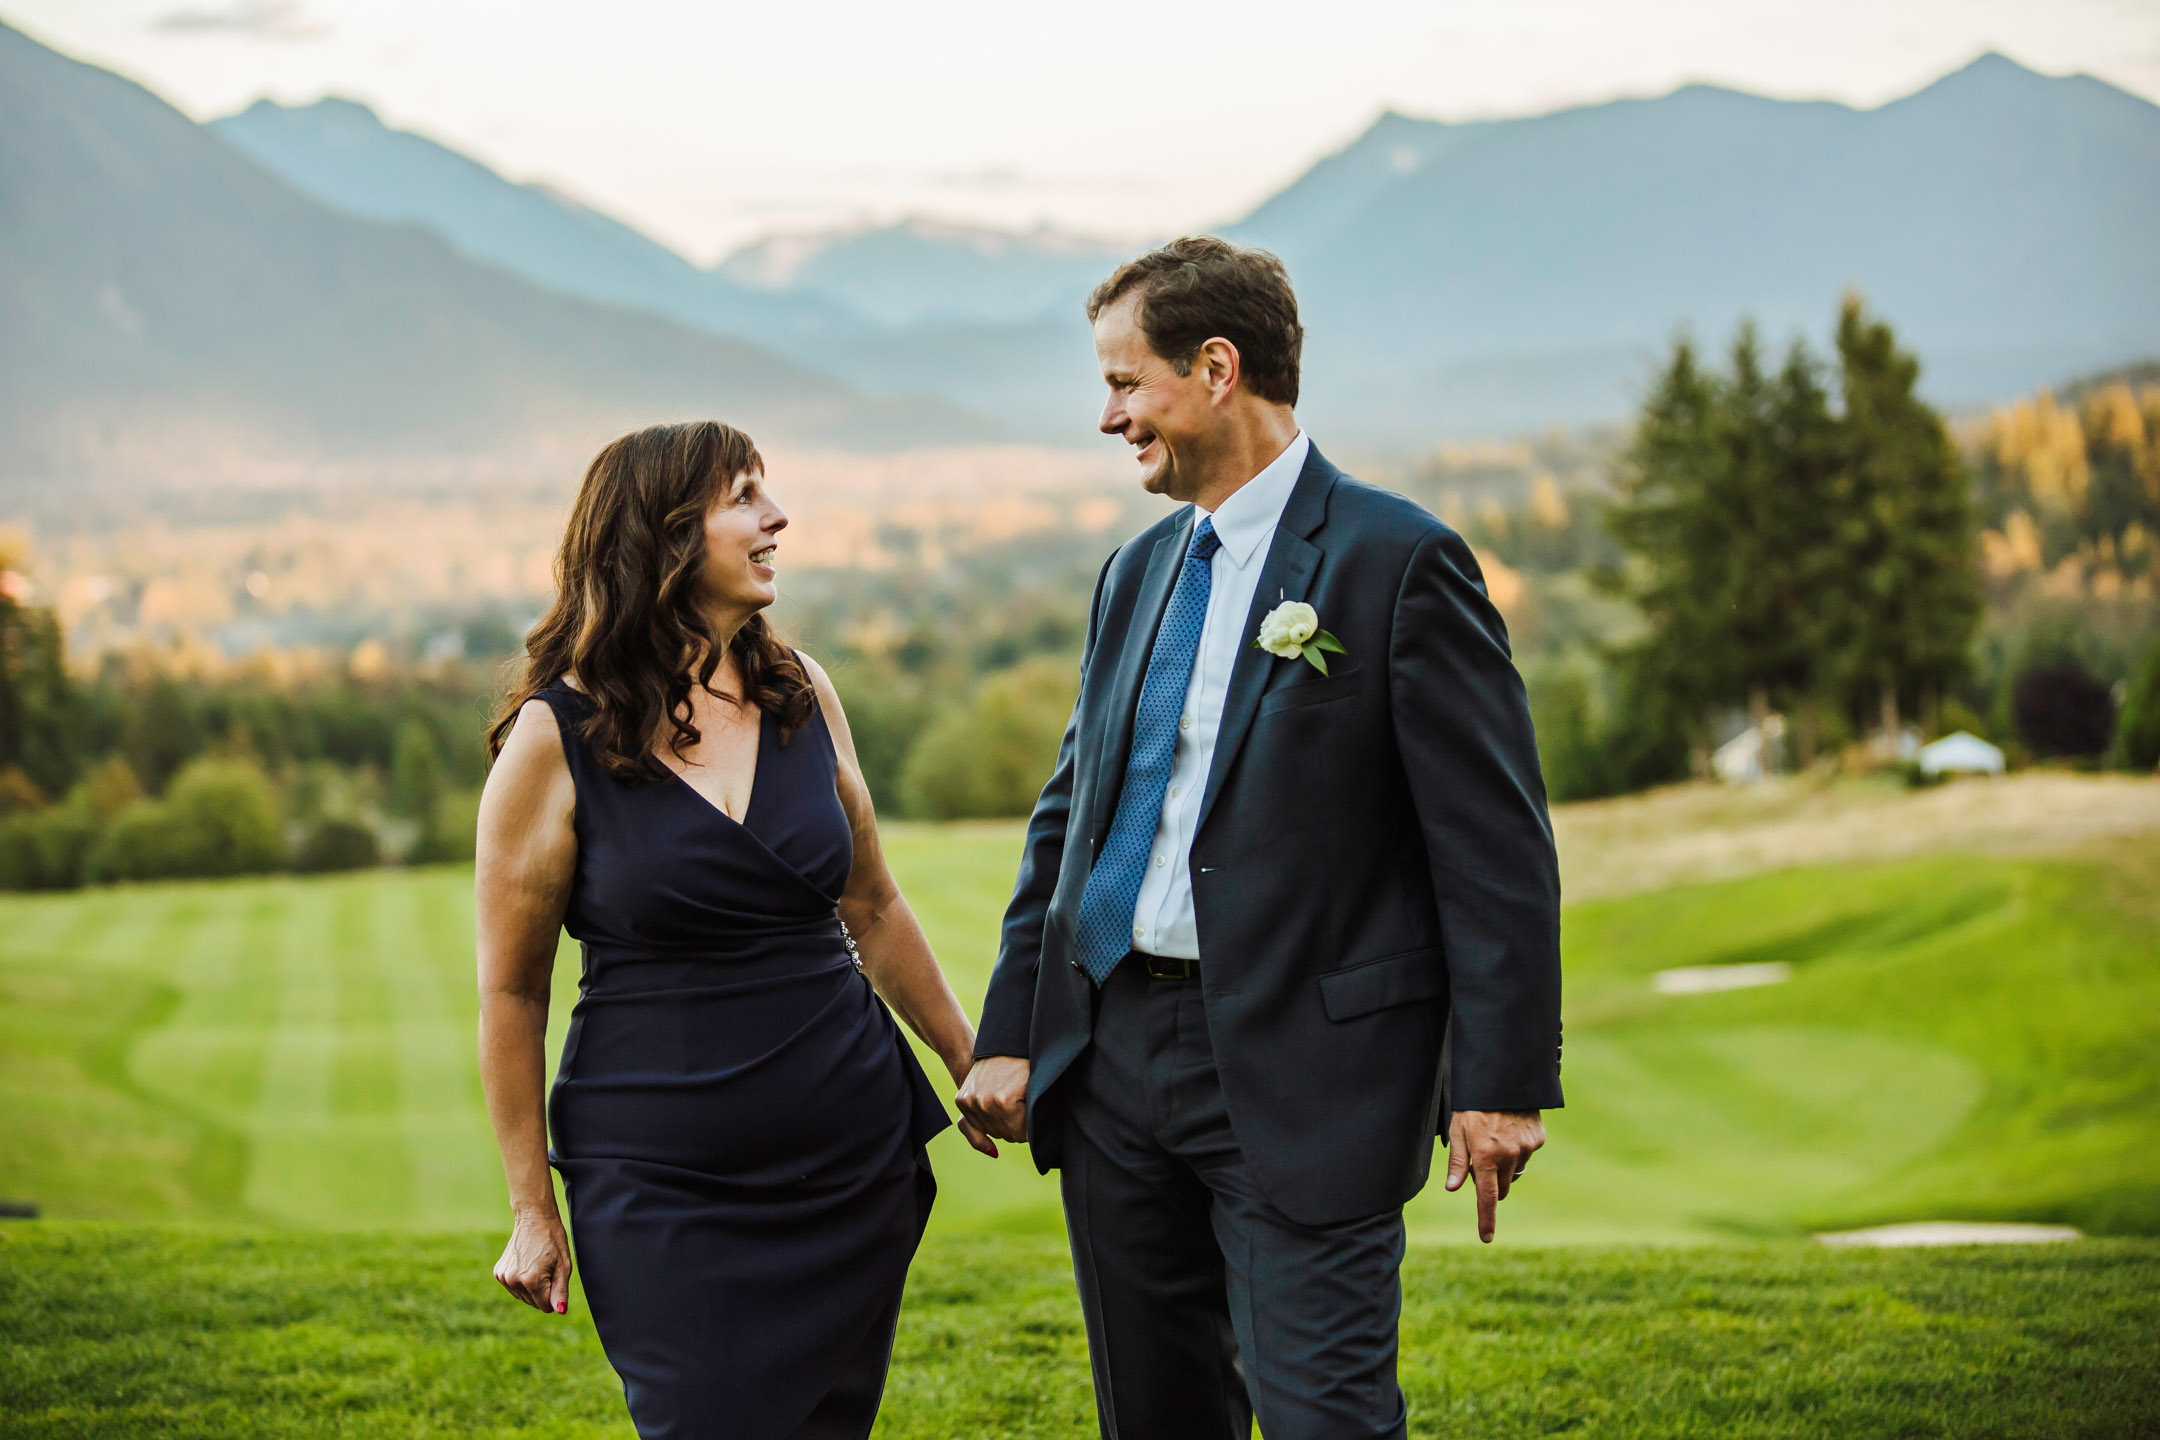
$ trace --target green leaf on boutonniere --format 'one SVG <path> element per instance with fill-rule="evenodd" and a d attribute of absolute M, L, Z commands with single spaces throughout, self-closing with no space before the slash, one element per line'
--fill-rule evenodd
<path fill-rule="evenodd" d="M 1316 633 L 1313 638 L 1300 647 L 1300 654 L 1324 676 L 1331 674 L 1322 652 L 1347 654 L 1345 647 L 1329 632 L 1322 630 Z"/>

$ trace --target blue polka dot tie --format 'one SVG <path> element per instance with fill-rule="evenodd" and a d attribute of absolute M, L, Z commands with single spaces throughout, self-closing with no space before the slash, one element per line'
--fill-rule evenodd
<path fill-rule="evenodd" d="M 1196 654 L 1206 616 L 1212 582 L 1211 559 L 1220 546 L 1210 518 L 1203 518 L 1194 533 L 1173 591 L 1158 628 L 1142 686 L 1122 788 L 1109 834 L 1099 851 L 1082 896 L 1076 929 L 1076 947 L 1081 965 L 1099 987 L 1132 947 L 1135 906 L 1155 839 Z"/>

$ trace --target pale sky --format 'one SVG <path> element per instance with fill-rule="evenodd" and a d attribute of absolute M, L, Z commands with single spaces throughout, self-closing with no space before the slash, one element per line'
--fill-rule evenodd
<path fill-rule="evenodd" d="M 0 0 L 0 18 L 54 47 L 140 80 L 197 119 L 228 113 L 263 95 L 294 104 L 334 93 L 369 102 L 393 124 L 433 136 L 521 180 L 542 180 L 608 210 L 705 263 L 757 235 L 921 214 L 1017 229 L 1042 223 L 1128 241 L 1231 220 L 1389 108 L 1439 118 L 1521 114 L 1708 81 L 1765 93 L 1872 105 L 1908 92 L 1991 47 L 2046 73 L 2086 72 L 2160 101 L 2160 0 L 1239 0 L 1071 3 L 1067 0 L 831 0 L 751 6 L 716 0 Z"/>

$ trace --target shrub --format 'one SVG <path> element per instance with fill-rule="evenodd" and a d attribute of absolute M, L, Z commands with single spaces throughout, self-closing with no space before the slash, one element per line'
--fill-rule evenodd
<path fill-rule="evenodd" d="M 410 863 L 469 863 L 474 859 L 480 791 L 450 791 L 440 796 L 425 819 L 419 836 L 408 858 Z"/>
<path fill-rule="evenodd" d="M 107 756 L 72 788 L 69 800 L 86 806 L 101 826 L 109 822 L 126 806 L 143 797 L 144 791 L 132 768 L 118 755 Z"/>
<path fill-rule="evenodd" d="M 1984 739 L 1989 737 L 1989 726 L 1975 711 L 1958 699 L 1952 698 L 1942 702 L 1937 715 L 1933 739 L 1963 731 Z"/>
<path fill-rule="evenodd" d="M 429 822 L 444 790 L 443 764 L 433 733 L 423 721 L 413 718 L 403 722 L 396 732 L 393 749 L 388 800 L 393 813 L 420 819 L 425 826 Z"/>
<path fill-rule="evenodd" d="M 2091 757 L 2107 750 L 2114 728 L 2113 699 L 2108 687 L 2075 659 L 2062 659 L 2034 666 L 2019 677 L 2012 691 L 2012 710 L 2018 734 L 2037 756 Z"/>
<path fill-rule="evenodd" d="M 874 803 L 887 814 L 904 809 L 903 777 L 908 757 L 930 719 L 919 685 L 889 664 L 859 660 L 837 670 L 833 678 L 840 693 L 863 777 Z"/>
<path fill-rule="evenodd" d="M 171 808 L 161 802 L 144 799 L 129 803 L 115 817 L 86 860 L 86 879 L 102 882 L 166 877 L 182 874 L 188 839 Z"/>
<path fill-rule="evenodd" d="M 47 796 L 21 767 L 10 766 L 0 770 L 0 817 L 41 810 L 47 806 Z"/>
<path fill-rule="evenodd" d="M 1577 656 L 1527 668 L 1528 690 L 1540 760 L 1550 802 L 1555 804 L 1625 793 L 1685 776 L 1688 743 L 1673 706 L 1625 665 L 1612 670 L 1597 668 L 1585 657 Z"/>
<path fill-rule="evenodd" d="M 175 776 L 163 801 L 138 800 L 122 808 L 86 865 L 90 878 L 104 880 L 204 877 L 260 873 L 278 869 L 286 857 L 276 796 L 258 766 L 246 760 L 204 758 L 189 763 Z"/>
<path fill-rule="evenodd" d="M 1602 717 L 1598 715 L 1591 680 L 1579 664 L 1556 664 L 1533 671 L 1528 686 L 1540 763 L 1550 801 L 1555 804 L 1607 794 L 1606 766 L 1599 738 Z"/>
<path fill-rule="evenodd" d="M 1028 661 L 985 678 L 967 702 L 948 710 L 929 725 L 911 749 L 901 781 L 908 814 L 934 819 L 1020 816 L 1028 814 L 1055 764 L 1056 752 L 1078 689 L 1074 665 L 1045 658 Z"/>
<path fill-rule="evenodd" d="M 2141 666 L 2130 683 L 2119 719 L 2116 738 L 2118 759 L 2126 768 L 2150 770 L 2160 766 L 2160 639 L 2148 646 Z"/>
<path fill-rule="evenodd" d="M 0 821 L 0 890 L 46 890 L 74 888 L 83 884 L 86 860 L 98 837 L 97 817 L 84 806 L 65 804 L 34 812 L 17 814 Z"/>
<path fill-rule="evenodd" d="M 322 873 L 370 868 L 382 863 L 382 849 L 374 829 L 359 820 L 340 817 L 322 817 L 309 826 L 294 854 L 293 869 L 305 873 Z"/>

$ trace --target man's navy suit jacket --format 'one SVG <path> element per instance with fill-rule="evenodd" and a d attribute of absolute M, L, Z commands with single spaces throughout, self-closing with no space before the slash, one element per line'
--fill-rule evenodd
<path fill-rule="evenodd" d="M 1242 644 L 1234 666 L 1189 858 L 1205 1009 L 1234 1135 L 1269 1200 L 1294 1222 L 1320 1225 L 1397 1208 L 1422 1188 L 1451 1109 L 1527 1111 L 1560 1105 L 1559 888 L 1555 852 L 1524 688 L 1472 551 L 1457 534 L 1413 502 L 1347 477 L 1312 449 L 1278 524 L 1243 633 L 1283 600 L 1308 602 L 1348 653 L 1327 656 L 1331 673 Z M 1061 1151 L 1057 1082 L 1089 1043 L 1095 1000 L 1072 939 L 1085 881 L 1116 809 L 1150 648 L 1196 520 L 1188 505 L 1128 542 L 1106 561 L 1094 594 L 1077 703 L 1030 823 L 975 1053 L 1029 1057 L 1029 1135 L 1039 1168 L 1056 1167 Z"/>

